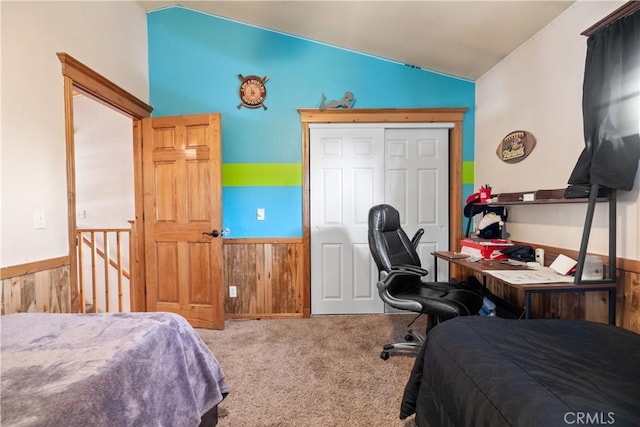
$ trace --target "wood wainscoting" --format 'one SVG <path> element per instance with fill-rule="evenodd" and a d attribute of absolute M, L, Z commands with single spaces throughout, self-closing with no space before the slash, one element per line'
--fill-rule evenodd
<path fill-rule="evenodd" d="M 608 322 L 608 299 L 607 292 L 587 292 L 589 293 L 537 294 L 532 295 L 532 318 L 542 318 L 584 319 L 604 323 Z M 617 271 L 616 306 L 616 325 L 640 334 L 640 261 L 618 258 L 616 263 Z M 492 293 L 515 307 L 520 308 L 524 306 L 524 293 L 488 277 L 487 286 Z M 535 248 L 541 248 L 545 250 L 545 265 L 550 265 L 560 253 L 576 259 L 579 252 L 553 247 L 533 244 L 522 242 L 513 242 L 519 245 L 529 245 Z M 460 268 L 455 273 L 457 280 L 463 280 L 473 273 Z M 608 270 L 608 256 L 601 255 L 603 262 L 605 274 Z"/>
<path fill-rule="evenodd" d="M 71 312 L 71 300 L 69 258 L 65 257 L 50 259 L 0 269 L 0 277 L 2 285 L 0 296 L 1 315 L 24 312 L 38 312 L 67 313 Z"/>
<path fill-rule="evenodd" d="M 271 239 L 225 239 L 223 247 L 224 261 L 224 305 L 226 318 L 258 318 L 303 317 L 303 238 L 287 238 Z M 238 297 L 231 298 L 229 294 L 229 286 L 236 286 Z"/>

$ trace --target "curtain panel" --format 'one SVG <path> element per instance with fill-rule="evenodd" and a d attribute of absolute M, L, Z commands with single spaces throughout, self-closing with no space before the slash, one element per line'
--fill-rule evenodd
<path fill-rule="evenodd" d="M 640 11 L 615 21 L 590 36 L 587 41 L 587 52 L 583 85 L 583 98 L 582 103 L 585 146 L 572 172 L 568 182 L 573 185 L 590 185 L 597 184 L 606 188 L 630 191 L 633 187 L 640 157 Z"/>

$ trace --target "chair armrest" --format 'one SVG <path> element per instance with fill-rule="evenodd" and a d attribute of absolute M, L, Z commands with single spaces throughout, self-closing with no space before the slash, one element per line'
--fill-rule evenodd
<path fill-rule="evenodd" d="M 396 265 L 392 266 L 389 273 L 396 272 L 405 273 L 409 273 L 415 275 L 424 276 L 428 274 L 428 271 L 422 268 L 413 265 L 405 264 L 400 265 Z"/>
<path fill-rule="evenodd" d="M 418 276 L 420 277 L 425 276 L 430 273 L 423 268 L 417 267 L 415 265 L 405 264 L 395 265 L 391 267 L 391 268 L 384 278 L 385 280 L 390 276 L 407 275 L 414 276 Z"/>
<path fill-rule="evenodd" d="M 417 312 L 421 312 L 422 306 L 419 302 L 397 298 L 390 294 L 388 288 L 397 276 L 411 276 L 422 277 L 425 270 L 412 266 L 405 266 L 410 268 L 402 268 L 394 267 L 388 272 L 383 272 L 383 275 L 376 284 L 380 296 L 382 300 L 396 308 Z"/>
<path fill-rule="evenodd" d="M 424 235 L 424 230 L 423 228 L 419 228 L 414 235 L 411 240 L 412 245 L 416 250 L 423 233 Z"/>

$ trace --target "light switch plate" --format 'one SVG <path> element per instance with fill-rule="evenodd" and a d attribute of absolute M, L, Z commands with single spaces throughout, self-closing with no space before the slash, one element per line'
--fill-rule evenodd
<path fill-rule="evenodd" d="M 46 227 L 46 218 L 45 211 L 40 209 L 36 209 L 35 211 L 34 209 L 34 229 L 45 229 Z"/>
<path fill-rule="evenodd" d="M 256 216 L 257 220 L 261 221 L 265 219 L 265 209 L 263 208 L 258 208 L 256 211 Z"/>

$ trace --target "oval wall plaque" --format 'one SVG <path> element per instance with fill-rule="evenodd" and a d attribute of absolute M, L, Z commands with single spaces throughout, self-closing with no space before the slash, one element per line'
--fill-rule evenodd
<path fill-rule="evenodd" d="M 521 161 L 528 156 L 536 145 L 536 141 L 534 136 L 530 132 L 526 131 L 518 130 L 509 133 L 503 138 L 496 151 L 497 156 L 503 161 L 509 163 L 516 163 Z"/>

